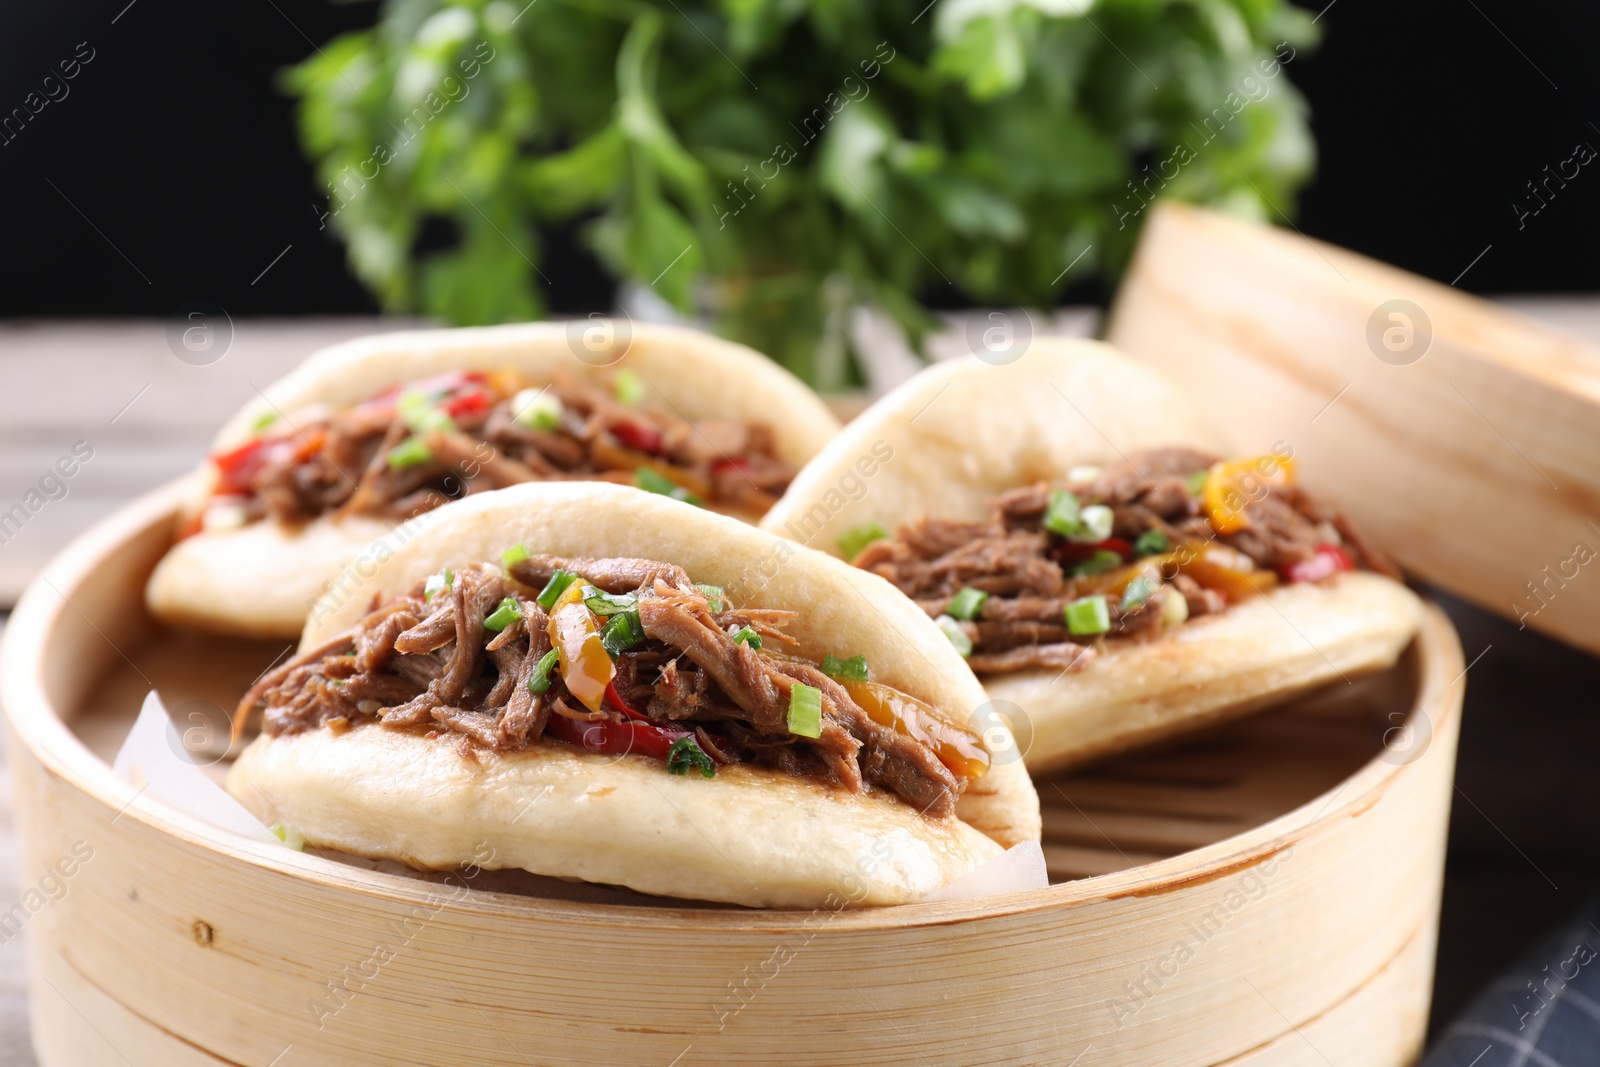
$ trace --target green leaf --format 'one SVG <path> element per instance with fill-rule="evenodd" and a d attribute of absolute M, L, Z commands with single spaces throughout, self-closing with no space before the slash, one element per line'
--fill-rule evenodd
<path fill-rule="evenodd" d="M 623 177 L 626 159 L 626 140 L 620 127 L 609 123 L 603 130 L 565 152 L 543 157 L 523 166 L 520 171 L 521 182 L 534 207 L 542 214 L 552 217 L 565 217 L 586 209 L 605 204 L 615 193 Z"/>

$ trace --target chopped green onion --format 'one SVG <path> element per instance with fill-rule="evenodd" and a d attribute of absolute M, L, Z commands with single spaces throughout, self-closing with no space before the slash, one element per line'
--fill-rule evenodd
<path fill-rule="evenodd" d="M 989 593 L 970 587 L 964 587 L 949 601 L 944 612 L 957 620 L 970 621 L 977 617 L 989 597 Z"/>
<path fill-rule="evenodd" d="M 609 622 L 601 629 L 601 644 L 614 657 L 643 640 L 642 625 L 638 611 L 630 611 L 612 616 Z"/>
<path fill-rule="evenodd" d="M 447 566 L 443 571 L 429 576 L 425 582 L 424 591 L 424 600 L 430 602 L 439 593 L 449 589 L 453 583 L 453 572 Z"/>
<path fill-rule="evenodd" d="M 1057 488 L 1052 493 L 1041 523 L 1046 529 L 1063 537 L 1070 537 L 1082 531 L 1081 505 L 1078 497 L 1072 492 Z"/>
<path fill-rule="evenodd" d="M 433 400 L 418 389 L 408 388 L 399 395 L 395 403 L 395 410 L 402 422 L 412 429 L 416 429 L 422 418 L 435 407 Z"/>
<path fill-rule="evenodd" d="M 1097 595 L 1082 598 L 1071 602 L 1064 606 L 1063 612 L 1067 628 L 1072 635 L 1081 636 L 1106 633 L 1110 628 L 1108 604 L 1105 596 Z"/>
<path fill-rule="evenodd" d="M 585 605 L 594 614 L 604 617 L 616 616 L 637 609 L 638 599 L 635 594 L 612 594 L 592 587 L 585 597 Z"/>
<path fill-rule="evenodd" d="M 1098 543 L 1105 540 L 1111 536 L 1114 520 L 1114 513 L 1110 507 L 1103 505 L 1092 505 L 1082 508 L 1080 514 L 1080 528 L 1076 533 L 1068 535 L 1072 541 L 1083 543 Z"/>
<path fill-rule="evenodd" d="M 845 659 L 840 659 L 830 654 L 824 656 L 821 668 L 824 673 L 832 677 L 855 681 L 868 681 L 868 668 L 864 654 Z"/>
<path fill-rule="evenodd" d="M 559 398 L 547 390 L 524 389 L 517 393 L 512 401 L 513 421 L 527 429 L 552 432 L 560 426 L 564 408 Z"/>
<path fill-rule="evenodd" d="M 307 843 L 306 838 L 295 829 L 284 824 L 280 823 L 272 826 L 271 831 L 278 839 L 291 849 L 303 852 Z"/>
<path fill-rule="evenodd" d="M 760 650 L 762 646 L 762 638 L 755 630 L 748 626 L 745 626 L 731 636 L 735 643 L 742 643 L 754 650 Z"/>
<path fill-rule="evenodd" d="M 1125 589 L 1120 608 L 1124 611 L 1129 611 L 1144 605 L 1154 593 L 1158 587 L 1158 583 L 1148 575 L 1139 574 L 1130 581 Z"/>
<path fill-rule="evenodd" d="M 557 650 L 553 649 L 541 658 L 527 684 L 528 691 L 536 696 L 547 692 L 552 684 L 551 673 L 558 662 L 559 656 Z"/>
<path fill-rule="evenodd" d="M 275 411 L 267 411 L 257 417 L 252 424 L 252 434 L 258 436 L 269 427 L 277 420 L 278 416 Z"/>
<path fill-rule="evenodd" d="M 536 603 L 542 608 L 547 611 L 551 610 L 557 600 L 579 576 L 566 570 L 557 569 L 552 574 L 546 585 L 536 599 Z"/>
<path fill-rule="evenodd" d="M 946 614 L 942 614 L 934 621 L 946 637 L 964 659 L 970 656 L 973 650 L 972 642 L 970 638 L 957 620 Z"/>
<path fill-rule="evenodd" d="M 420 420 L 416 428 L 420 432 L 437 432 L 454 433 L 457 428 L 452 418 L 445 411 L 438 409 L 433 409 Z"/>
<path fill-rule="evenodd" d="M 515 597 L 506 597 L 501 602 L 497 609 L 484 620 L 484 626 L 488 629 L 495 632 L 501 632 L 514 621 L 523 617 L 522 612 Z"/>
<path fill-rule="evenodd" d="M 1106 549 L 1095 550 L 1091 556 L 1074 567 L 1071 572 L 1073 577 L 1098 575 L 1114 570 L 1123 564 L 1122 556 L 1117 552 Z"/>
<path fill-rule="evenodd" d="M 707 598 L 712 612 L 720 612 L 724 610 L 723 599 L 726 593 L 722 586 L 696 583 L 696 589 Z"/>
<path fill-rule="evenodd" d="M 667 771 L 675 775 L 685 775 L 691 767 L 698 769 L 702 777 L 710 779 L 715 776 L 715 764 L 711 757 L 703 751 L 693 737 L 686 736 L 673 743 L 668 751 L 667 760 Z"/>
<path fill-rule="evenodd" d="M 819 738 L 821 734 L 821 692 L 818 688 L 796 683 L 791 688 L 791 695 L 787 718 L 788 731 L 792 734 L 812 738 Z"/>
<path fill-rule="evenodd" d="M 1150 529 L 1139 535 L 1134 544 L 1135 554 L 1140 557 L 1160 554 L 1169 550 L 1171 546 L 1171 541 L 1161 529 Z"/>
<path fill-rule="evenodd" d="M 1204 491 L 1209 475 L 1209 470 L 1199 470 L 1188 475 L 1186 480 L 1188 491 L 1191 496 L 1198 496 Z"/>
<path fill-rule="evenodd" d="M 885 528 L 876 522 L 870 522 L 852 528 L 844 533 L 837 541 L 841 553 L 847 561 L 852 560 L 866 547 L 873 542 L 886 538 L 890 535 Z"/>
<path fill-rule="evenodd" d="M 530 554 L 524 544 L 518 543 L 502 552 L 502 564 L 508 570 L 516 564 L 529 558 Z"/>
<path fill-rule="evenodd" d="M 639 467 L 635 472 L 635 485 L 645 491 L 667 496 L 697 506 L 702 506 L 702 501 L 692 492 L 656 471 L 647 467 Z"/>
<path fill-rule="evenodd" d="M 647 387 L 641 378 L 633 370 L 624 368 L 617 373 L 614 380 L 614 390 L 617 401 L 625 405 L 634 406 L 644 400 L 647 394 Z"/>
<path fill-rule="evenodd" d="M 433 461 L 433 452 L 420 437 L 411 437 L 390 450 L 386 458 L 387 465 L 392 469 L 401 470 L 423 465 Z"/>
<path fill-rule="evenodd" d="M 1162 623 L 1167 626 L 1179 625 L 1187 620 L 1189 614 L 1186 599 L 1178 589 L 1169 587 L 1163 595 L 1161 618 Z"/>

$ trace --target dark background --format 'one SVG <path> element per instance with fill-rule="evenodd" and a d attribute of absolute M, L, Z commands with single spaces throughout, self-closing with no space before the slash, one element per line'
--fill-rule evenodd
<path fill-rule="evenodd" d="M 9 4 L 0 41 L 0 115 L 7 114 L 85 40 L 95 53 L 60 102 L 49 104 L 0 155 L 4 253 L 0 258 L 0 316 L 167 315 L 189 300 L 208 299 L 237 316 L 374 312 L 377 306 L 343 270 L 343 249 L 317 223 L 321 199 L 294 136 L 289 103 L 275 88 L 275 73 L 339 32 L 372 20 L 376 6 L 257 0 L 226 4 L 179 0 L 114 0 L 110 4 Z M 1289 74 L 1309 97 L 1321 159 L 1318 177 L 1302 197 L 1301 230 L 1441 280 L 1480 293 L 1600 291 L 1600 175 L 1587 168 L 1520 229 L 1512 203 L 1583 140 L 1600 149 L 1600 76 L 1592 57 L 1600 16 L 1593 5 L 1542 0 L 1336 0 L 1320 19 L 1326 38 L 1316 55 L 1296 60 Z M 1600 748 L 1594 660 L 1464 606 L 1450 603 L 1469 657 L 1494 646 L 1469 685 L 1442 929 L 1434 1026 L 1600 882 L 1600 852 L 1587 759 Z M 547 247 L 557 312 L 608 306 L 610 288 L 592 262 L 560 235 Z"/>
<path fill-rule="evenodd" d="M 47 105 L 13 142 L 0 146 L 0 191 L 6 252 L 0 265 L 0 316 L 170 314 L 190 299 L 207 299 L 238 315 L 368 312 L 377 307 L 343 269 L 343 249 L 316 222 L 321 198 L 294 136 L 290 104 L 276 87 L 275 74 L 339 32 L 371 22 L 377 5 L 257 0 L 222 5 L 185 0 L 112 0 L 85 4 L 9 4 L 0 41 L 0 115 L 7 114 L 85 39 L 95 52 L 62 101 Z M 1336 0 L 1321 16 L 1324 44 L 1289 71 L 1310 99 L 1321 159 L 1319 175 L 1303 196 L 1299 225 L 1307 232 L 1449 283 L 1492 244 L 1461 281 L 1462 288 L 1487 293 L 1600 290 L 1600 260 L 1589 254 L 1600 231 L 1600 177 L 1583 172 L 1520 229 L 1511 203 L 1584 140 L 1600 149 L 1600 79 L 1591 54 L 1600 23 L 1595 5 L 1551 0 Z M 548 252 L 557 311 L 608 306 L 609 286 L 590 260 L 559 234 Z M 289 245 L 292 249 L 254 285 L 252 281 Z"/>

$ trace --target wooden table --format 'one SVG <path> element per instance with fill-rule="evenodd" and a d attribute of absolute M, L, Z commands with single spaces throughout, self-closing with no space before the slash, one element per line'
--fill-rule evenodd
<path fill-rule="evenodd" d="M 225 355 L 203 366 L 177 359 L 162 321 L 0 324 L 0 514 L 19 504 L 75 442 L 84 441 L 94 454 L 60 490 L 28 516 L 19 533 L 0 527 L 0 612 L 10 605 L 43 562 L 71 537 L 133 496 L 189 469 L 198 461 L 217 425 L 256 392 L 322 345 L 407 323 L 370 319 L 241 320 Z M 1440 1024 L 1541 930 L 1600 885 L 1600 826 L 1581 814 L 1593 810 L 1587 761 L 1600 749 L 1600 717 L 1593 697 L 1600 675 L 1594 659 L 1445 597 L 1469 658 L 1490 649 L 1470 674 L 1439 955 L 1433 1023 Z M 0 1067 L 34 1067 L 28 1041 L 21 937 L 0 945 Z M 1513 298 L 1504 302 L 1600 344 L 1600 298 Z M 29 878 L 18 870 L 7 770 L 0 761 L 0 913 L 16 901 Z M 1533 685 L 1539 687 L 1540 719 L 1532 723 L 1522 710 Z"/>

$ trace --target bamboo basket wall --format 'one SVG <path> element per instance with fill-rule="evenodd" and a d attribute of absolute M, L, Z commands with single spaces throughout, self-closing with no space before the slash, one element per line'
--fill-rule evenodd
<path fill-rule="evenodd" d="M 42 1066 L 287 1067 L 294 1065 L 847 1064 L 1280 1065 L 1324 1062 L 1400 1066 L 1415 1058 L 1426 1025 L 1463 673 L 1459 646 L 1444 616 L 1430 608 L 1422 634 L 1397 670 L 1186 744 L 1042 782 L 1051 888 L 979 901 L 836 913 L 765 912 L 648 901 L 614 904 L 472 890 L 347 865 L 226 834 L 139 794 L 105 765 L 151 685 L 174 707 L 196 695 L 225 704 L 279 649 L 163 635 L 141 611 L 141 584 L 167 543 L 177 493 L 169 486 L 111 518 L 68 548 L 28 592 L 7 629 L 0 665 L 26 885 L 74 849 L 91 849 L 58 898 L 27 917 L 35 1043 Z M 1378 739 L 1409 715 L 1410 745 L 1386 752 Z"/>
<path fill-rule="evenodd" d="M 1600 652 L 1600 582 L 1582 577 L 1600 548 L 1600 348 L 1456 289 L 1285 230 L 1167 202 L 1153 208 L 1110 318 L 1107 341 L 1173 379 L 1210 412 L 1242 452 L 1263 451 L 1279 440 L 1293 447 L 1309 485 L 1337 504 L 1409 572 L 1516 621 L 1593 652 Z"/>

